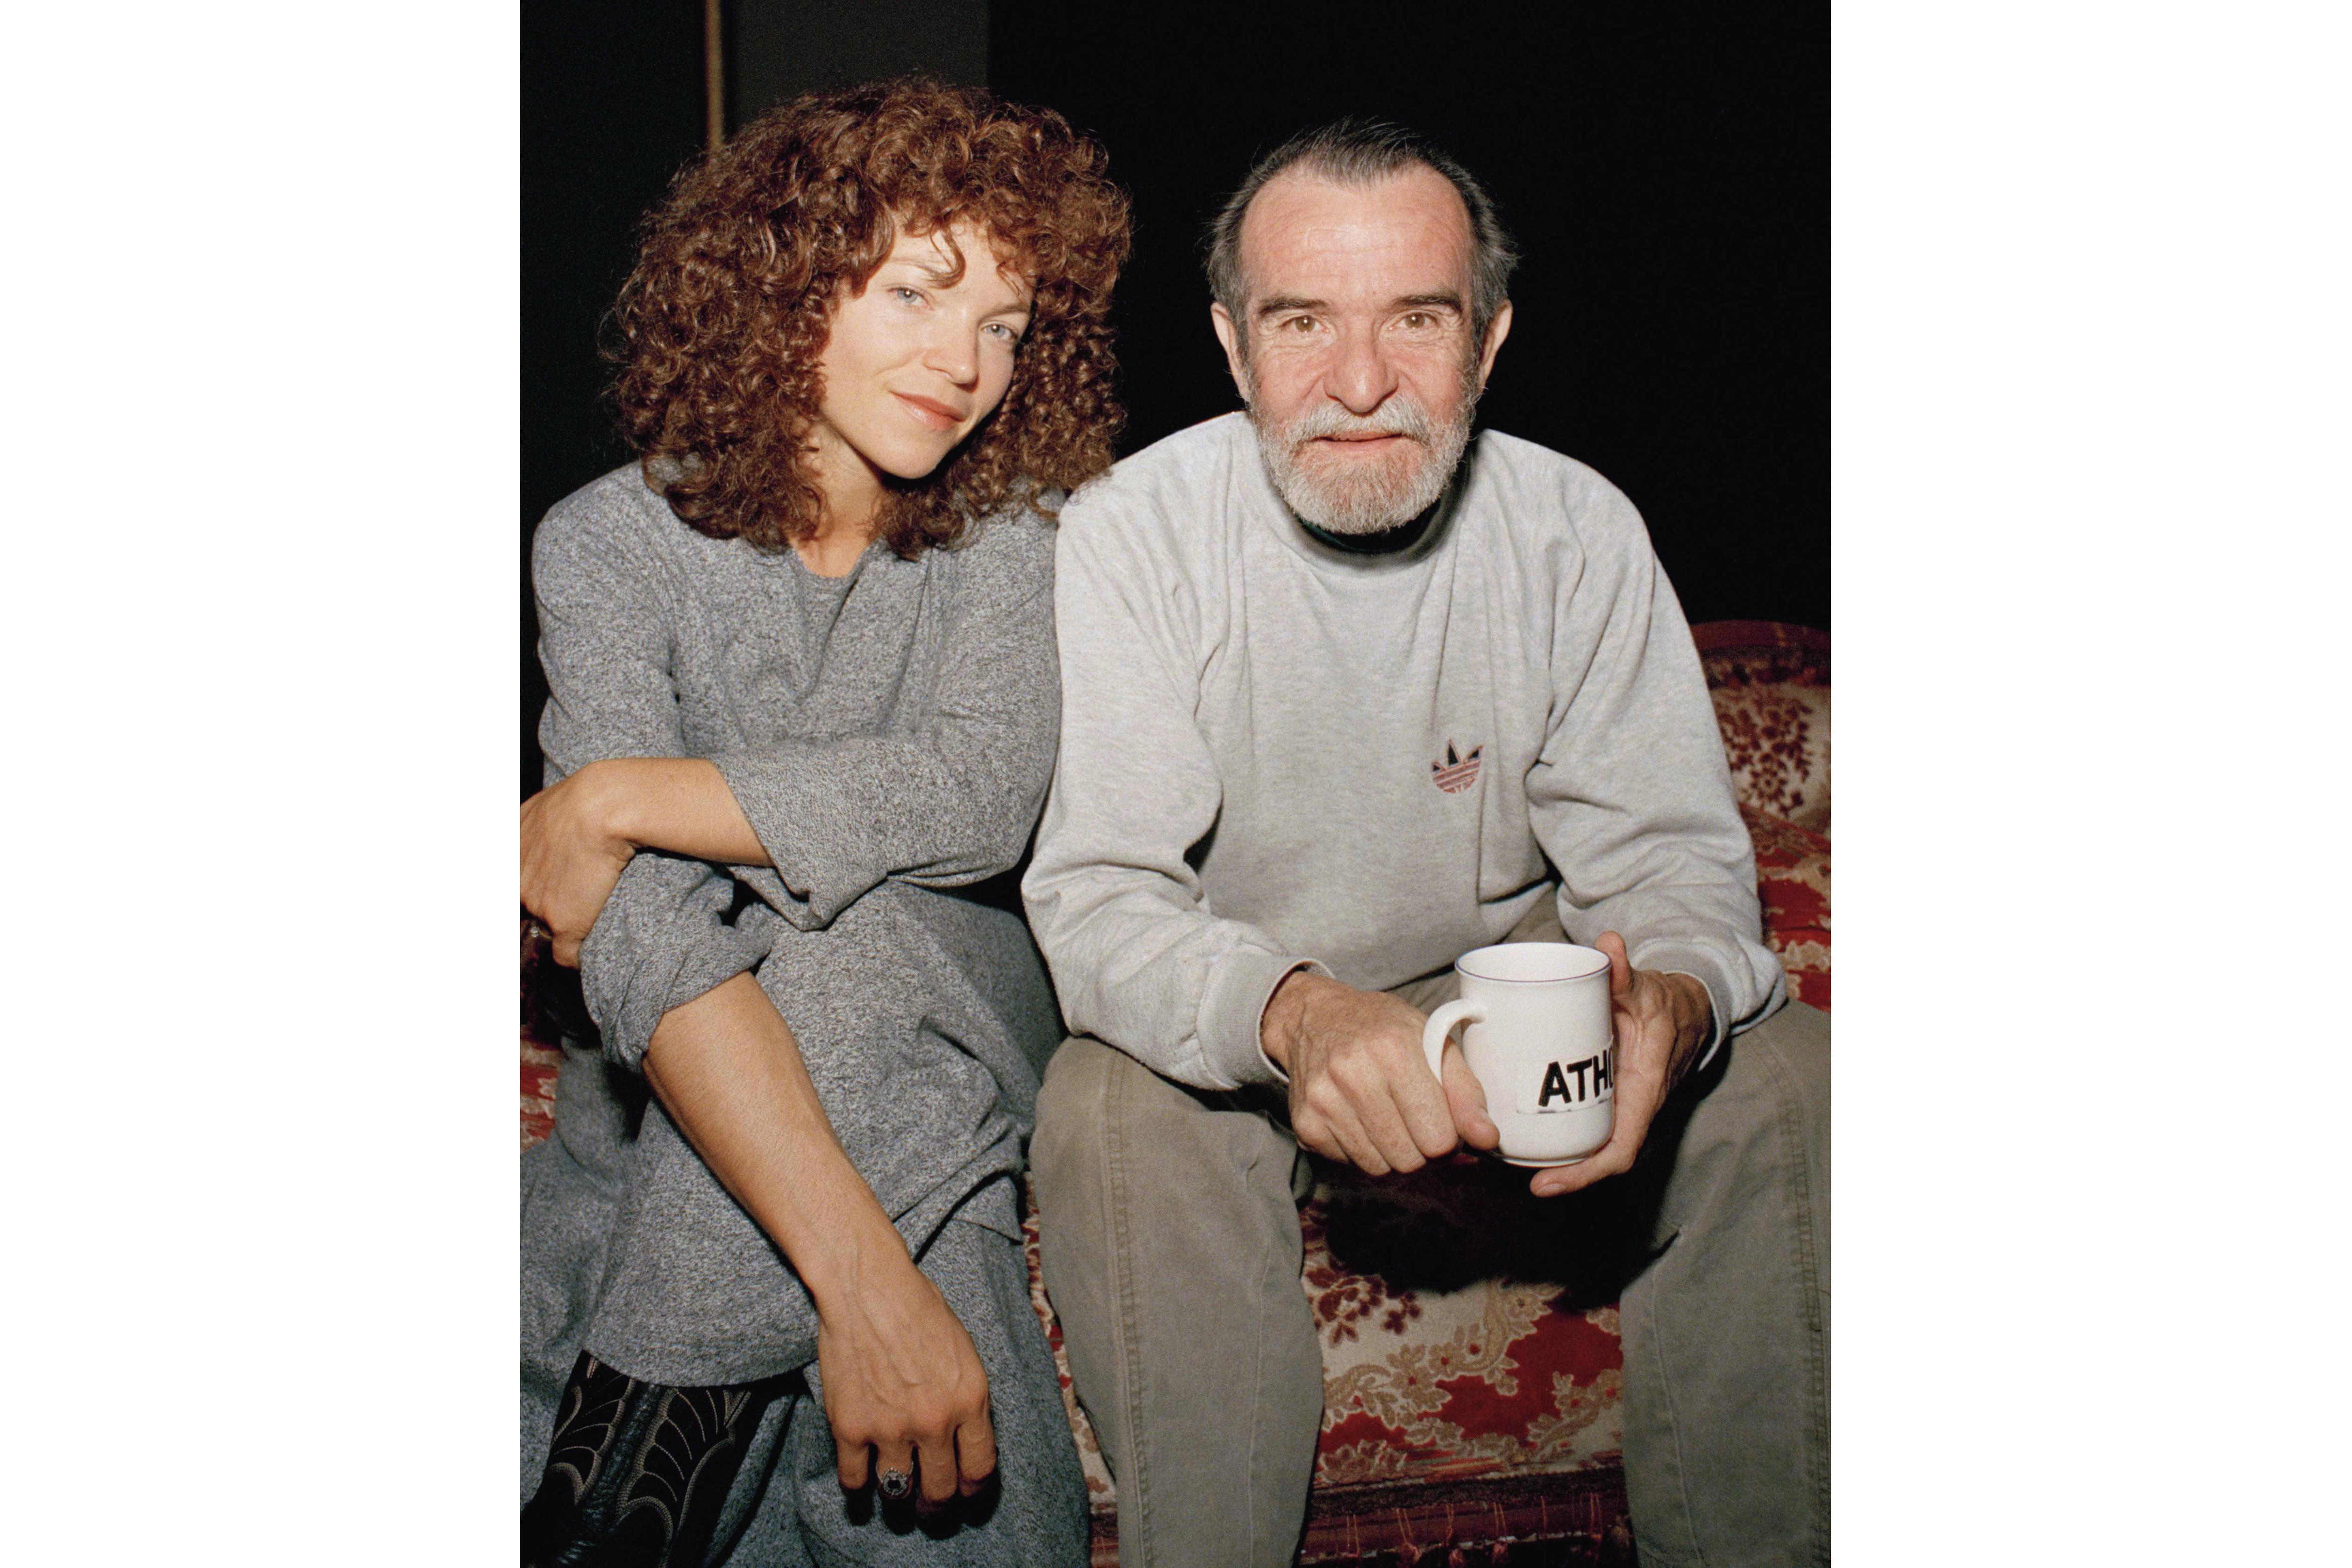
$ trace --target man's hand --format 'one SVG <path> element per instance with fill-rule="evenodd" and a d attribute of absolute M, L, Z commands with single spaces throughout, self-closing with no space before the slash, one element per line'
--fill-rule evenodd
<path fill-rule="evenodd" d="M 1616 1057 L 1615 1110 L 1612 1137 L 1601 1150 L 1579 1163 L 1540 1171 L 1530 1183 L 1537 1196 L 1565 1194 L 1631 1168 L 1664 1099 L 1696 1061 L 1713 1033 L 1712 1005 L 1703 984 L 1688 974 L 1632 969 L 1622 936 L 1612 931 L 1602 933 L 1593 945 L 1608 956 Z"/>
<path fill-rule="evenodd" d="M 606 764 L 593 762 L 522 803 L 520 809 L 521 904 L 551 931 L 555 963 L 577 969 L 581 946 L 635 849 L 612 825 L 613 793 L 606 788 Z"/>
<path fill-rule="evenodd" d="M 919 1479 L 921 1503 L 927 1510 L 977 1492 L 997 1467 L 986 1376 L 966 1331 L 932 1282 L 910 1263 L 904 1253 L 877 1249 L 882 1256 L 819 1315 L 818 1356 L 826 1416 L 835 1439 L 839 1479 L 845 1490 L 858 1490 L 881 1471 L 897 1469 Z"/>
<path fill-rule="evenodd" d="M 1448 1047 L 1443 1089 L 1429 1074 L 1422 1041 L 1426 1015 L 1387 993 L 1362 992 L 1307 970 L 1294 971 L 1276 987 L 1262 1017 L 1261 1042 L 1266 1055 L 1288 1075 L 1291 1123 L 1298 1141 L 1316 1152 L 1353 1164 L 1371 1175 L 1412 1171 L 1453 1150 L 1461 1142 L 1491 1150 L 1499 1135 L 1486 1111 L 1484 1093 L 1454 1045 Z"/>

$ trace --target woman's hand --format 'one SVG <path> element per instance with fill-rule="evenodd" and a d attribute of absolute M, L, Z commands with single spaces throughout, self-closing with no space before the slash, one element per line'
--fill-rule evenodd
<path fill-rule="evenodd" d="M 836 1141 L 793 1034 L 753 975 L 746 972 L 664 1015 L 644 1058 L 648 1083 L 698 1155 L 782 1251 L 810 1292 L 819 1317 L 818 1358 L 826 1413 L 836 1440 L 839 1479 L 852 1491 L 867 1484 L 876 1467 L 919 1476 L 926 1506 L 977 1492 L 997 1466 L 986 1376 L 965 1329 L 936 1288 L 910 1261 L 905 1241 Z"/>
<path fill-rule="evenodd" d="M 870 1446 L 873 1475 L 895 1469 L 919 1479 L 921 1502 L 929 1509 L 978 1491 L 997 1466 L 985 1373 L 963 1326 L 935 1287 L 901 1252 L 893 1259 L 886 1254 L 820 1316 L 818 1355 L 826 1415 L 835 1437 L 840 1483 L 852 1492 L 868 1484 Z"/>
<path fill-rule="evenodd" d="M 635 850 L 614 826 L 614 792 L 606 787 L 608 764 L 593 762 L 522 803 L 520 809 L 520 902 L 551 931 L 555 963 L 577 969 L 581 946 Z"/>

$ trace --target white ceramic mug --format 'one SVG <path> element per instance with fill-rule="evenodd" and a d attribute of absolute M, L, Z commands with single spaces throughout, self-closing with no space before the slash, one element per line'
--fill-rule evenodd
<path fill-rule="evenodd" d="M 1423 1045 L 1432 1073 L 1439 1075 L 1446 1039 L 1456 1024 L 1465 1022 L 1463 1049 L 1467 1064 L 1485 1089 L 1488 1111 L 1500 1134 L 1499 1157 L 1517 1165 L 1547 1166 L 1577 1163 L 1605 1145 L 1613 1127 L 1614 1056 L 1607 956 L 1594 949 L 1557 942 L 1513 942 L 1474 950 L 1455 962 L 1462 994 L 1429 1015 Z"/>

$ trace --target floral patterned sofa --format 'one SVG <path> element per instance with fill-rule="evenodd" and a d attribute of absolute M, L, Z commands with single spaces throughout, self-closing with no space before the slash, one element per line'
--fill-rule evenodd
<path fill-rule="evenodd" d="M 1601 1284 L 1612 1251 L 1571 1200 L 1537 1205 L 1518 1174 L 1465 1153 L 1403 1181 L 1370 1182 L 1329 1167 L 1304 1211 L 1307 1289 L 1323 1335 L 1327 1405 L 1302 1563 L 1526 1567 L 1632 1562 L 1620 1460 L 1622 1366 L 1616 1306 Z M 1756 848 L 1767 938 L 1787 968 L 1792 996 L 1829 1008 L 1829 658 L 1826 633 L 1771 622 L 1716 622 L 1694 627 L 1739 798 Z M 535 1025 L 527 961 L 522 1047 L 522 1146 L 550 1131 L 556 1050 Z M 1094 1506 L 1094 1563 L 1116 1565 L 1115 1489 L 1087 1420 L 1072 1400 L 1069 1410 Z M 1033 1300 L 1053 1343 L 1070 1399 L 1060 1332 L 1038 1278 L 1034 1218 L 1027 1223 Z"/>

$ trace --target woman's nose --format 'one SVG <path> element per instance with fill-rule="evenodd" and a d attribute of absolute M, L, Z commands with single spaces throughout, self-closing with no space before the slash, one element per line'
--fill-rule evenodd
<path fill-rule="evenodd" d="M 959 385 L 971 385 L 977 379 L 979 358 L 978 331 L 967 322 L 942 322 L 933 336 L 925 356 L 925 363 Z"/>

